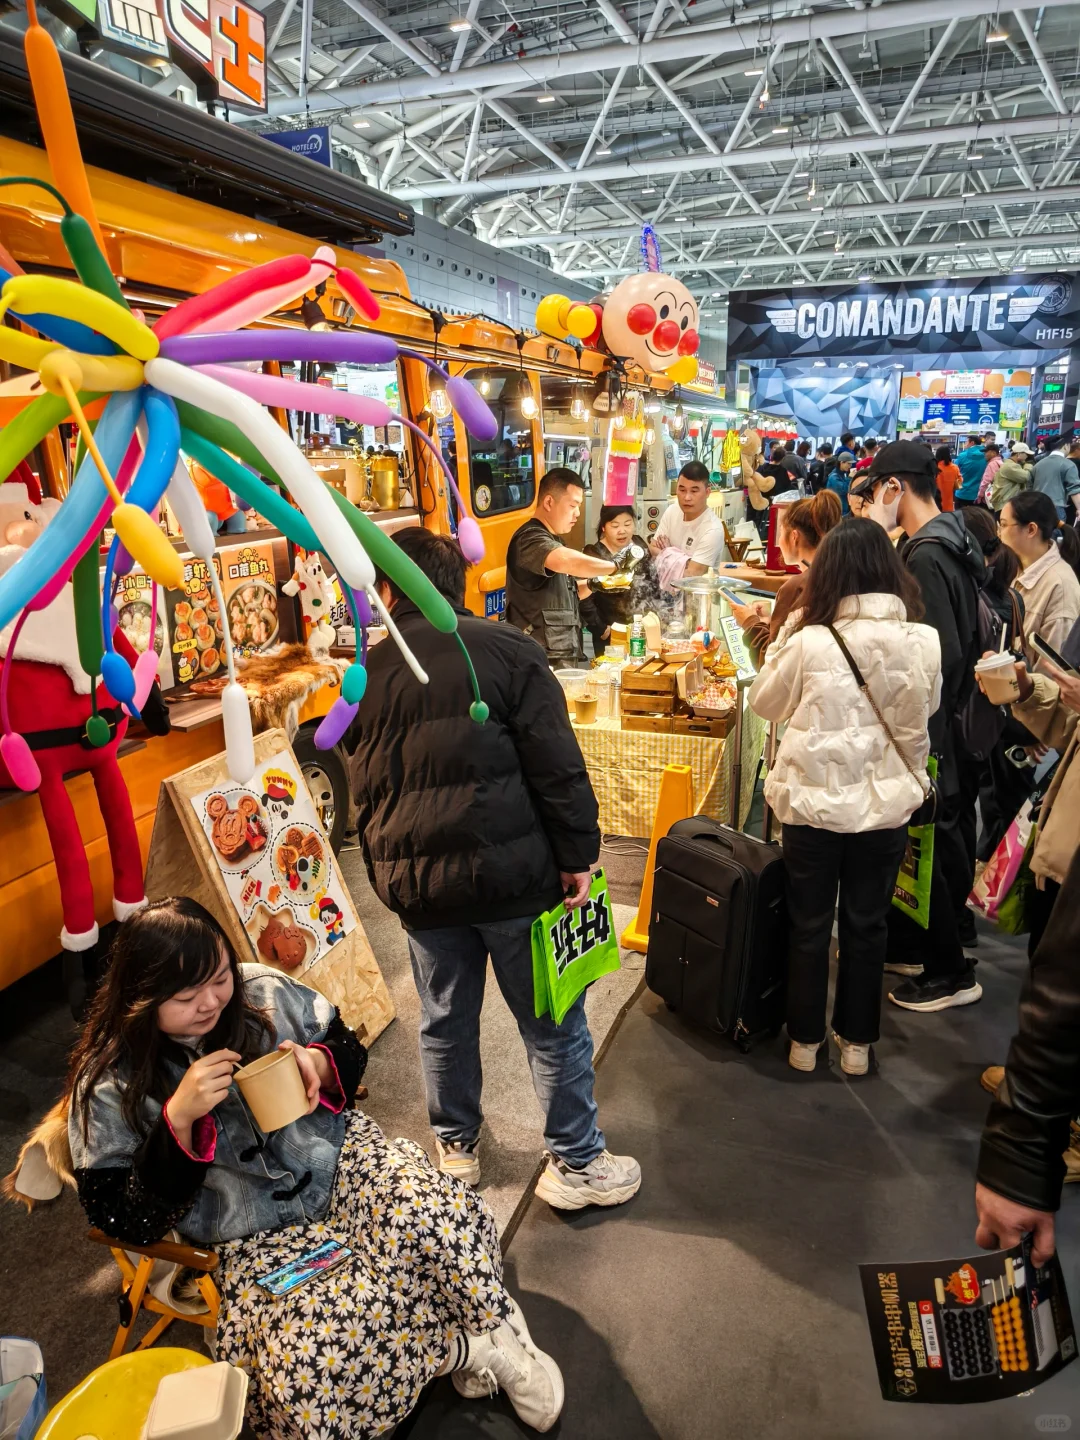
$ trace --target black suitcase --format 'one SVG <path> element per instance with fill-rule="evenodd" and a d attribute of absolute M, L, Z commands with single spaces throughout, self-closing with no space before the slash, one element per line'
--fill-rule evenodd
<path fill-rule="evenodd" d="M 757 1035 L 777 1031 L 783 1021 L 787 947 L 784 867 L 780 849 L 703 817 L 696 817 L 675 823 L 658 845 L 646 962 L 646 983 L 671 1009 L 687 1019 L 729 1037 L 745 1050 Z"/>

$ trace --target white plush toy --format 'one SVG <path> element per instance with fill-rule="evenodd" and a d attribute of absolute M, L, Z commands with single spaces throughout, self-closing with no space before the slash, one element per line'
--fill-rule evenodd
<path fill-rule="evenodd" d="M 299 595 L 303 619 L 309 624 L 308 647 L 313 658 L 325 659 L 337 637 L 329 621 L 329 614 L 335 602 L 335 593 L 332 583 L 326 575 L 319 554 L 297 551 L 292 578 L 281 587 L 284 594 L 291 596 Z"/>

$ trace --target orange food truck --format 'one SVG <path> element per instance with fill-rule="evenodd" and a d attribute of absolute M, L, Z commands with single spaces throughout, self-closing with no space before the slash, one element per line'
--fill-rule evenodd
<path fill-rule="evenodd" d="M 485 559 L 470 572 L 467 605 L 497 620 L 502 610 L 507 542 L 531 512 L 545 457 L 545 428 L 586 457 L 601 428 L 579 402 L 605 364 L 603 357 L 537 335 L 519 338 L 507 324 L 485 316 L 439 315 L 413 301 L 400 266 L 352 247 L 412 231 L 412 212 L 389 197 L 190 107 L 160 99 L 113 72 L 66 54 L 64 63 L 95 204 L 111 264 L 128 300 L 151 320 L 182 300 L 249 266 L 330 243 L 380 300 L 381 316 L 372 326 L 357 315 L 331 281 L 312 309 L 269 317 L 266 325 L 322 324 L 380 330 L 472 380 L 501 420 L 499 438 L 489 443 L 470 438 L 456 417 L 438 418 L 428 410 L 429 368 L 408 356 L 374 377 L 360 367 L 320 367 L 318 381 L 385 397 L 438 442 L 485 541 Z M 371 516 L 388 531 L 412 524 L 452 534 L 455 515 L 441 471 L 405 428 L 352 436 L 344 448 L 293 412 L 278 417 L 329 481 L 378 506 Z M 56 955 L 62 919 L 56 866 L 36 795 L 0 789 L 0 989 Z M 144 863 L 163 779 L 224 750 L 220 705 L 206 698 L 174 705 L 170 734 L 154 737 L 133 724 L 120 751 L 120 766 L 132 800 Z M 59 233 L 60 207 L 39 187 L 0 187 L 0 266 L 62 275 L 71 269 Z M 0 38 L 0 176 L 51 177 L 39 140 L 20 47 Z M 218 536 L 219 553 L 241 545 L 263 556 L 257 639 L 268 645 L 305 639 L 298 607 L 281 588 L 292 574 L 293 550 L 280 532 L 260 529 Z M 348 791 L 341 754 L 315 750 L 312 733 L 340 690 L 328 682 L 304 697 L 294 747 L 335 848 L 347 827 Z M 89 775 L 79 772 L 66 777 L 91 869 L 99 924 L 110 920 L 111 871 L 106 836 Z M 51 433 L 31 458 L 44 493 L 63 498 L 72 472 L 72 426 Z M 0 426 L 19 406 L 20 376 L 0 364 Z M 167 652 L 178 621 L 171 600 L 160 642 Z M 185 678 L 182 654 L 161 684 Z M 128 619 L 147 624 L 134 594 Z"/>

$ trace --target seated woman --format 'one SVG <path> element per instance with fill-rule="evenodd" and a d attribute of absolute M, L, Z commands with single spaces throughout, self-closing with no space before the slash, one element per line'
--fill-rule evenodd
<path fill-rule="evenodd" d="M 324 997 L 265 966 L 239 963 L 222 928 L 197 901 L 182 896 L 153 903 L 120 926 L 108 971 L 73 1056 L 69 1082 L 69 1137 L 81 1202 L 92 1224 L 118 1239 L 151 1244 L 176 1226 L 187 1239 L 219 1249 L 222 1303 L 217 1332 L 217 1358 L 244 1367 L 250 1378 L 248 1420 L 257 1435 L 292 1440 L 313 1434 L 345 1440 L 388 1433 L 409 1412 L 429 1379 L 450 1372 L 460 1393 L 476 1397 L 503 1387 L 522 1420 L 542 1432 L 555 1424 L 564 1398 L 560 1370 L 531 1341 L 520 1310 L 504 1288 L 499 1243 L 492 1216 L 474 1190 L 437 1172 L 417 1144 L 387 1137 L 351 1104 L 366 1064 L 366 1051 Z M 309 1095 L 309 1114 L 282 1129 L 263 1135 L 232 1082 L 233 1069 L 276 1047 L 293 1050 Z M 259 1288 L 260 1279 L 333 1238 L 352 1248 L 345 1263 L 276 1300 Z"/>

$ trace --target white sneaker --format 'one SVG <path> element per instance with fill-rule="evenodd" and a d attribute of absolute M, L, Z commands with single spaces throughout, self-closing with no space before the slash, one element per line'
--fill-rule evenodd
<path fill-rule="evenodd" d="M 898 963 L 886 963 L 884 969 L 886 973 L 898 974 L 908 977 L 917 977 L 923 974 L 924 967 L 920 964 Z"/>
<path fill-rule="evenodd" d="M 589 1205 L 612 1206 L 622 1204 L 636 1194 L 641 1185 L 641 1171 L 638 1162 L 631 1157 L 613 1155 L 606 1149 L 583 1169 L 573 1169 L 549 1151 L 547 1165 L 540 1177 L 534 1193 L 554 1208 L 565 1210 L 577 1210 Z"/>
<path fill-rule="evenodd" d="M 857 1044 L 846 1041 L 834 1031 L 833 1039 L 840 1049 L 841 1070 L 845 1073 L 851 1075 L 864 1075 L 868 1073 L 870 1045 Z"/>
<path fill-rule="evenodd" d="M 475 1399 L 489 1396 L 491 1392 L 487 1381 L 466 1370 L 459 1370 L 451 1373 L 454 1386 L 463 1397 Z M 511 1308 L 511 1313 L 505 1322 L 514 1332 L 527 1353 L 534 1356 L 541 1353 L 534 1344 L 521 1308 L 512 1296 L 507 1295 Z"/>
<path fill-rule="evenodd" d="M 791 1041 L 789 1048 L 788 1062 L 790 1067 L 803 1072 L 811 1072 L 815 1069 L 817 1056 L 820 1047 L 824 1042 L 809 1044 Z"/>
<path fill-rule="evenodd" d="M 560 1370 L 554 1360 L 530 1342 L 526 1348 L 508 1322 L 504 1321 L 497 1330 L 478 1336 L 468 1336 L 468 1354 L 465 1365 L 450 1377 L 460 1394 L 476 1399 L 478 1394 L 494 1395 L 500 1388 L 505 1391 L 520 1419 L 538 1432 L 547 1432 L 556 1423 L 564 1402 L 564 1385 Z"/>
<path fill-rule="evenodd" d="M 474 1186 L 480 1181 L 481 1168 L 476 1146 L 468 1147 L 459 1143 L 446 1145 L 436 1136 L 438 1161 L 437 1168 L 441 1173 Z"/>

